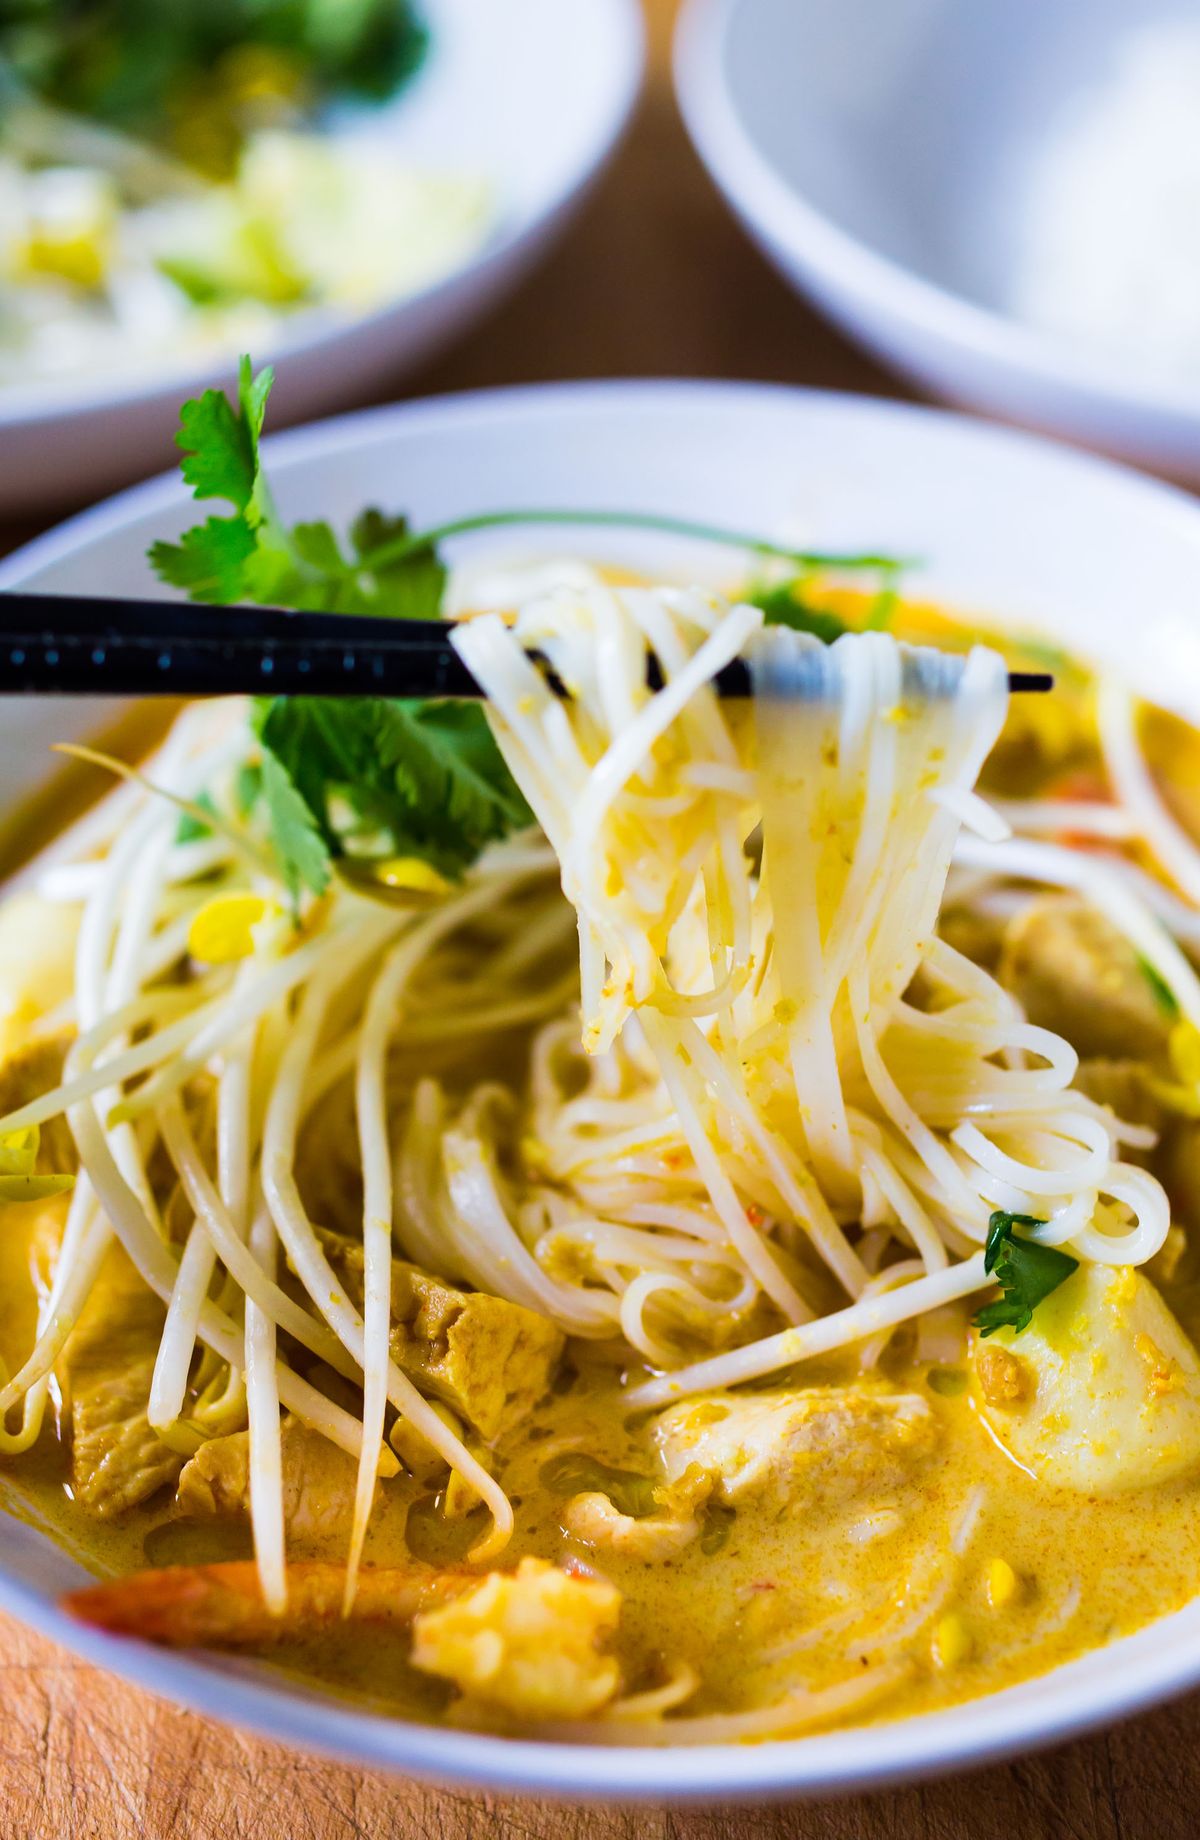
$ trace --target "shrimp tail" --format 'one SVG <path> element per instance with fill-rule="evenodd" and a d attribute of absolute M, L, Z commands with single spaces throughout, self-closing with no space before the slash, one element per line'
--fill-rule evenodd
<path fill-rule="evenodd" d="M 287 1608 L 276 1616 L 265 1604 L 256 1565 L 246 1561 L 164 1568 L 90 1585 L 67 1594 L 62 1601 L 70 1615 L 97 1628 L 169 1647 L 245 1647 L 293 1637 L 336 1624 L 342 1617 L 346 1572 L 342 1564 L 302 1561 L 287 1566 Z M 411 1565 L 403 1568 L 362 1568 L 350 1618 L 351 1622 L 405 1627 L 419 1611 L 434 1608 L 478 1580 L 471 1574 Z"/>

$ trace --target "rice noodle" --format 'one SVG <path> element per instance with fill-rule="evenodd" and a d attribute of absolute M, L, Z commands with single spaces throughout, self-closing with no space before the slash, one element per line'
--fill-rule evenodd
<path fill-rule="evenodd" d="M 1138 742 L 1136 705 L 1128 689 L 1113 675 L 1101 680 L 1097 705 L 1097 726 L 1106 764 L 1116 791 L 1163 868 L 1190 902 L 1200 905 L 1200 850 L 1168 811 L 1155 785 Z"/>
<path fill-rule="evenodd" d="M 599 1280 L 621 1293 L 621 1329 L 648 1361 L 673 1371 L 631 1388 L 630 1405 L 648 1408 L 702 1387 L 730 1386 L 857 1342 L 868 1361 L 897 1324 L 988 1285 L 980 1253 L 994 1208 L 1045 1218 L 1044 1238 L 1092 1259 L 1139 1263 L 1164 1241 L 1170 1212 L 1158 1183 L 1119 1158 L 1120 1135 L 1109 1115 L 1070 1090 L 1078 1059 L 1062 1039 L 1029 1024 L 991 976 L 935 939 L 936 921 L 953 855 L 984 863 L 1062 847 L 1014 840 L 972 789 L 1006 714 L 1003 661 L 979 646 L 963 660 L 906 646 L 880 632 L 845 636 L 829 647 L 697 593 L 561 589 L 524 607 L 511 625 L 490 614 L 462 624 L 454 642 L 487 691 L 498 744 L 560 858 L 563 887 L 579 918 L 586 1104 L 561 1082 L 581 1074 L 558 1035 L 547 1030 L 531 1119 L 538 1161 L 562 1188 L 540 1257 L 573 1247 L 588 1298 Z M 791 1327 L 681 1366 L 659 1321 L 705 1319 L 716 1341 L 721 1329 L 665 1224 L 644 1233 L 627 1268 L 611 1256 L 622 1243 L 593 1224 L 637 1204 L 644 1220 L 680 1201 L 716 1218 L 726 1238 L 730 1296 L 754 1286 Z M 849 1306 L 818 1315 L 787 1249 L 798 1230 L 848 1295 Z M 737 651 L 751 659 L 754 725 L 716 700 L 711 676 Z M 848 1226 L 868 1219 L 890 1250 L 891 1275 L 872 1279 Z M 1175 984 L 1193 973 L 1166 936 L 1151 958 Z M 544 653 L 574 698 L 561 704 L 529 662 L 529 651 Z M 488 1285 L 516 1283 L 476 1248 L 470 1275 Z M 518 1193 L 480 1224 L 486 1246 L 521 1206 Z M 542 1292 L 538 1303 L 579 1334 L 578 1317 Z M 761 871 L 755 878 L 745 852 L 761 823 Z M 908 995 L 919 971 L 935 998 L 917 1007 Z M 656 657 L 664 688 L 646 689 L 648 651 Z"/>
<path fill-rule="evenodd" d="M 613 1717 L 582 1724 L 565 1722 L 537 1728 L 537 1735 L 550 1738 L 637 1746 L 724 1743 L 783 1738 L 838 1721 L 897 1690 L 912 1673 L 911 1665 L 902 1661 L 864 1669 L 835 1684 L 817 1689 L 797 1688 L 773 1704 L 743 1712 L 651 1719 Z"/>

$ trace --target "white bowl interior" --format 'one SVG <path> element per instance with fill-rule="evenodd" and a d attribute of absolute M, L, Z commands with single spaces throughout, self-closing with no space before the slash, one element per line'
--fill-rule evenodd
<path fill-rule="evenodd" d="M 1030 213 L 1048 140 L 1116 70 L 1130 34 L 1195 19 L 1188 0 L 970 0 L 687 0 L 676 41 L 676 78 L 685 122 L 710 173 L 750 232 L 787 278 L 885 361 L 946 398 L 1135 459 L 1177 477 L 1200 478 L 1200 395 L 1192 383 L 1129 360 L 1118 347 L 1025 322 L 1014 312 L 1020 247 L 1045 236 Z"/>
<path fill-rule="evenodd" d="M 366 413 L 271 440 L 268 463 L 285 516 L 348 519 L 368 501 L 408 511 L 421 523 L 502 504 L 652 509 L 835 549 L 874 548 L 922 558 L 912 585 L 986 619 L 1031 627 L 1116 667 L 1141 688 L 1200 721 L 1200 507 L 1182 495 L 1048 444 L 932 411 L 755 386 L 639 383 L 561 386 L 491 393 Z M 78 1570 L 34 1525 L 5 1520 L 0 1562 L 0 1604 L 79 1652 L 172 1698 L 295 1744 L 436 1779 L 565 1794 L 689 1797 L 843 1792 L 1049 1743 L 1200 1681 L 1200 1602 L 1130 1639 L 1019 1688 L 935 1716 L 769 1745 L 680 1751 L 621 1751 L 511 1742 L 415 1727 L 332 1706 L 260 1667 L 147 1649 L 71 1625 L 53 1601 Z M 151 538 L 175 536 L 192 515 L 181 486 L 163 479 L 89 512 L 0 565 L 0 585 L 137 594 L 152 589 L 143 554 Z M 507 540 L 508 551 L 590 551 L 708 580 L 731 577 L 737 560 L 705 546 L 568 536 Z M 13 758 L 55 737 L 62 710 L 32 705 L 20 748 L 0 754 L 0 799 L 12 789 Z M 0 709 L 8 733 L 14 704 Z"/>
<path fill-rule="evenodd" d="M 1121 40 L 1154 20 L 1195 16 L 1187 0 L 1085 0 L 971 0 L 839 0 L 742 0 L 731 12 L 726 57 L 730 97 L 749 136 L 785 181 L 832 221 L 873 249 L 940 286 L 1000 312 L 1006 311 L 1006 281 L 1020 229 L 1018 215 L 1041 146 L 1068 104 L 1110 74 Z"/>

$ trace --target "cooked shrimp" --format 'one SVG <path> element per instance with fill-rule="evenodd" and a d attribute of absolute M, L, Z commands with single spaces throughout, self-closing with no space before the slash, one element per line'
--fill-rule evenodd
<path fill-rule="evenodd" d="M 695 1516 L 679 1517 L 663 1514 L 637 1518 L 622 1513 L 604 1493 L 596 1491 L 577 1494 L 568 1501 L 564 1513 L 564 1526 L 571 1535 L 590 1547 L 602 1548 L 627 1559 L 652 1562 L 672 1556 L 682 1550 L 699 1532 L 699 1524 Z"/>
<path fill-rule="evenodd" d="M 249 1561 L 163 1568 L 91 1585 L 67 1594 L 62 1602 L 74 1617 L 112 1632 L 172 1647 L 242 1647 L 303 1634 L 337 1623 L 342 1614 L 346 1568 L 327 1562 L 292 1563 L 287 1569 L 288 1604 L 282 1615 L 273 1615 L 265 1605 L 256 1564 Z M 405 1625 L 420 1611 L 435 1608 L 479 1580 L 468 1572 L 440 1571 L 415 1564 L 404 1568 L 362 1568 L 351 1615 L 354 1622 Z"/>

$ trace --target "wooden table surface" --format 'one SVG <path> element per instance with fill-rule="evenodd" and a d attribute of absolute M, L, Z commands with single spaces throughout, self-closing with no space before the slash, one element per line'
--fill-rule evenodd
<path fill-rule="evenodd" d="M 158 1703 L 0 1618 L 0 1840 L 415 1840 L 702 1840 L 1113 1840 L 1185 1840 L 1200 1833 L 1200 1695 L 1096 1737 L 955 1780 L 864 1798 L 753 1811 L 582 1810 L 434 1791 L 298 1756 Z M 651 57 L 647 89 L 627 142 L 579 221 L 543 268 L 487 325 L 407 385 L 405 393 L 420 394 L 492 384 L 580 376 L 659 374 L 751 377 L 899 395 L 907 392 L 798 304 L 750 248 L 721 205 L 688 148 L 671 99 L 667 52 L 674 0 L 647 0 Z M 0 527 L 0 550 L 32 533 L 32 528 Z"/>

